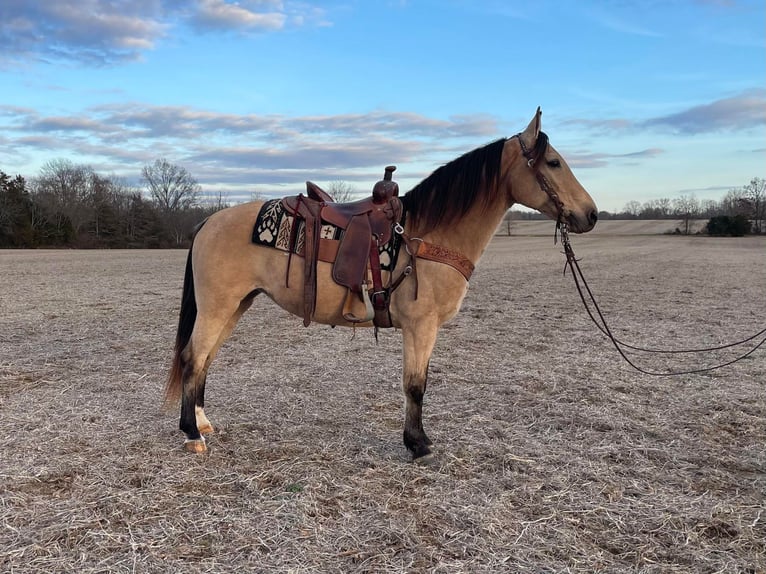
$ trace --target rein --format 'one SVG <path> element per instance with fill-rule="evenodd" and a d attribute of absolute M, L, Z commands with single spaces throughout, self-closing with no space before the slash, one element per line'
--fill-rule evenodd
<path fill-rule="evenodd" d="M 654 376 L 673 376 L 708 372 L 731 365 L 748 357 L 766 343 L 766 328 L 745 339 L 719 346 L 695 349 L 673 350 L 644 348 L 626 343 L 617 338 L 610 328 L 580 267 L 570 242 L 566 220 L 567 212 L 562 202 L 548 180 L 539 170 L 538 160 L 545 152 L 549 143 L 548 136 L 543 132 L 539 132 L 534 148 L 530 150 L 523 141 L 520 133 L 511 137 L 518 139 L 523 155 L 527 160 L 528 167 L 533 170 L 540 187 L 555 205 L 558 213 L 554 235 L 554 244 L 560 235 L 566 258 L 564 273 L 568 267 L 572 270 L 572 274 L 579 296 L 590 319 L 603 334 L 607 336 L 622 358 L 634 369 L 644 374 Z M 680 371 L 662 372 L 645 369 L 637 365 L 627 356 L 626 349 L 651 354 L 696 354 L 727 349 L 743 345 L 764 336 L 752 349 L 732 360 L 712 366 Z M 592 311 L 590 305 L 594 306 Z"/>
<path fill-rule="evenodd" d="M 732 365 L 750 356 L 766 342 L 766 328 L 745 339 L 724 345 L 699 349 L 683 349 L 679 350 L 653 349 L 631 345 L 620 340 L 613 334 L 587 282 L 569 241 L 569 232 L 566 225 L 557 225 L 557 229 L 561 234 L 561 241 L 567 261 L 564 266 L 564 273 L 568 266 L 572 271 L 572 276 L 586 312 L 597 329 L 608 337 L 621 357 L 632 367 L 641 373 L 658 377 L 667 377 L 679 375 L 689 375 L 699 373 L 704 373 Z M 754 340 L 763 336 L 752 349 L 735 359 L 716 365 L 683 371 L 673 371 L 669 372 L 651 371 L 638 366 L 627 356 L 625 349 L 646 353 L 661 354 L 695 354 L 721 350 L 739 346 Z M 589 299 L 595 311 L 595 316 L 588 303 Z"/>
<path fill-rule="evenodd" d="M 695 349 L 674 350 L 645 348 L 625 343 L 615 336 L 609 326 L 583 274 L 570 242 L 566 224 L 557 223 L 557 230 L 560 234 L 566 260 L 564 272 L 568 266 L 572 271 L 572 275 L 579 295 L 586 311 L 592 321 L 601 332 L 608 337 L 622 358 L 632 367 L 643 374 L 655 376 L 673 376 L 708 372 L 731 365 L 748 357 L 766 343 L 766 328 L 745 339 L 719 346 Z M 635 364 L 627 355 L 625 349 L 652 354 L 696 354 L 726 349 L 739 346 L 752 341 L 762 336 L 764 337 L 754 347 L 739 357 L 717 365 L 681 371 L 662 372 L 645 369 Z M 592 305 L 595 313 L 591 310 L 588 299 Z"/>

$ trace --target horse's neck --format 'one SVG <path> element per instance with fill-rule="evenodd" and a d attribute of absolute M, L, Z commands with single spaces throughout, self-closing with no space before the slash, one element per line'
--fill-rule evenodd
<path fill-rule="evenodd" d="M 457 250 L 476 264 L 494 235 L 496 230 L 508 208 L 503 200 L 498 199 L 486 207 L 475 207 L 459 220 L 449 224 L 442 224 L 426 234 L 423 238 L 430 242 Z"/>

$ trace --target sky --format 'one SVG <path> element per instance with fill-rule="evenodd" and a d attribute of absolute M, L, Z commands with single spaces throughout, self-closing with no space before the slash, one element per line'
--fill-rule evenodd
<path fill-rule="evenodd" d="M 766 177 L 766 3 L 762 0 L 403 0 L 395 1 L 187 0 L 0 0 L 0 171 L 33 179 L 48 161 L 66 159 L 139 187 L 141 168 L 161 157 L 190 171 L 207 195 L 221 194 L 229 202 L 247 201 L 256 194 L 270 198 L 303 191 L 306 179 L 327 186 L 340 181 L 367 194 L 389 164 L 398 166 L 395 178 L 406 191 L 439 166 L 471 150 L 523 130 L 541 105 L 544 131 L 602 210 L 619 211 L 629 202 L 693 195 L 699 199 L 720 199 L 730 189 L 742 187 L 754 177 Z"/>

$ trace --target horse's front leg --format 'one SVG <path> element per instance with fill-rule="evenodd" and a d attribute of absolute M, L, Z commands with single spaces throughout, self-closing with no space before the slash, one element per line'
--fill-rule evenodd
<path fill-rule="evenodd" d="M 426 391 L 429 361 L 436 339 L 438 328 L 435 322 L 421 321 L 414 325 L 403 328 L 403 389 L 405 397 L 405 415 L 403 437 L 404 443 L 411 453 L 415 461 L 427 461 L 432 455 L 432 448 L 433 444 L 424 431 L 422 419 L 422 411 L 423 399 Z"/>

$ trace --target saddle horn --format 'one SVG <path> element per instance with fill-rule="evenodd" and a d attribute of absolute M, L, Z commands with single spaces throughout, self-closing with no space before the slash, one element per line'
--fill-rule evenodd
<path fill-rule="evenodd" d="M 398 197 L 399 193 L 399 188 L 397 183 L 392 180 L 392 173 L 396 170 L 396 166 L 387 166 L 385 169 L 384 178 L 376 183 L 372 192 L 373 202 L 377 204 L 385 203 L 392 197 Z"/>

